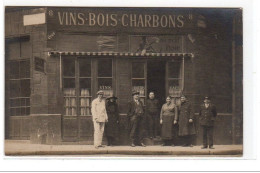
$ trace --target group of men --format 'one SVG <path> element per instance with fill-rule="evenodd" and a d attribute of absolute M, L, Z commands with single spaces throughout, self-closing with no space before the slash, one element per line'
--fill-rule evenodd
<path fill-rule="evenodd" d="M 146 146 L 143 141 L 144 135 L 146 129 L 150 138 L 152 139 L 160 135 L 160 112 L 161 106 L 159 102 L 155 97 L 155 93 L 150 91 L 145 107 L 139 97 L 139 92 L 132 92 L 133 99 L 129 102 L 128 107 L 127 115 L 129 124 L 128 128 L 130 136 L 131 142 L 131 146 L 134 147 L 137 145 L 144 147 Z M 177 106 L 178 110 L 178 119 L 173 122 L 174 125 L 178 124 L 179 126 L 178 135 L 183 138 L 184 143 L 183 146 L 192 146 L 192 136 L 196 134 L 194 123 L 194 114 L 191 108 L 191 104 L 183 94 L 180 100 L 181 100 L 181 104 Z M 214 149 L 213 144 L 213 132 L 214 124 L 217 114 L 216 107 L 210 102 L 210 98 L 206 96 L 204 99 L 204 103 L 200 105 L 199 118 L 200 124 L 203 130 L 203 144 L 202 149 L 211 148 L 209 149 Z M 103 99 L 104 91 L 98 91 L 97 93 L 98 97 L 92 101 L 92 112 L 94 128 L 94 146 L 97 148 L 102 147 L 102 141 L 105 123 L 109 120 L 106 111 L 106 104 L 105 99 Z"/>

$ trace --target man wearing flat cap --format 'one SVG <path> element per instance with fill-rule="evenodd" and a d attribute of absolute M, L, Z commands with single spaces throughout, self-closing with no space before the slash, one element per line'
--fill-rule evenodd
<path fill-rule="evenodd" d="M 131 145 L 132 147 L 136 147 L 134 146 L 139 145 L 145 147 L 144 142 L 143 144 L 142 127 L 142 120 L 144 117 L 144 110 L 143 103 L 140 101 L 139 96 L 139 92 L 133 91 L 132 93 L 133 99 L 132 101 L 128 103 L 128 110 L 127 115 L 129 122 Z"/>
<path fill-rule="evenodd" d="M 204 103 L 200 106 L 200 110 L 199 114 L 200 124 L 202 126 L 203 132 L 203 144 L 202 149 L 205 149 L 209 147 L 210 149 L 214 149 L 213 144 L 213 134 L 214 124 L 217 114 L 216 108 L 215 105 L 212 104 L 209 97 L 207 95 L 204 99 Z"/>
<path fill-rule="evenodd" d="M 97 98 L 92 101 L 92 106 L 91 110 L 92 114 L 92 118 L 94 126 L 94 145 L 97 150 L 99 146 L 100 147 L 104 147 L 102 145 L 103 134 L 104 132 L 105 122 L 109 121 L 108 120 L 108 118 L 106 110 L 106 103 L 104 97 L 103 99 L 104 92 L 101 90 L 97 92 Z"/>

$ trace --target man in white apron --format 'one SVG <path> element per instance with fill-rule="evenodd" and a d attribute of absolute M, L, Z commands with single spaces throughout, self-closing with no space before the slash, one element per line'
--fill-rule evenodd
<path fill-rule="evenodd" d="M 102 91 L 98 91 L 97 94 L 98 97 L 92 101 L 92 106 L 91 110 L 92 114 L 92 118 L 94 126 L 94 145 L 97 150 L 99 146 L 100 147 L 104 147 L 102 145 L 103 132 L 104 133 L 105 122 L 109 121 L 108 120 L 107 111 L 106 113 L 105 99 L 103 98 L 104 92 Z"/>

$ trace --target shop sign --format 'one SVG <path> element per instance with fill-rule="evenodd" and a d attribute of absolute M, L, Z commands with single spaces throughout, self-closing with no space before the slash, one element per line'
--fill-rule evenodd
<path fill-rule="evenodd" d="M 61 29 L 69 29 L 73 30 L 74 29 L 81 30 L 86 29 L 85 31 L 96 29 L 104 30 L 106 28 L 116 29 L 116 31 L 121 31 L 117 29 L 137 29 L 137 31 L 144 29 L 165 29 L 170 31 L 175 30 L 180 30 L 190 28 L 192 27 L 193 19 L 192 14 L 188 10 L 184 11 L 168 10 L 166 11 L 162 9 L 158 10 L 154 9 L 135 8 L 130 10 L 126 8 L 124 11 L 122 8 L 115 8 L 110 10 L 102 8 L 48 8 L 48 26 L 52 28 Z"/>

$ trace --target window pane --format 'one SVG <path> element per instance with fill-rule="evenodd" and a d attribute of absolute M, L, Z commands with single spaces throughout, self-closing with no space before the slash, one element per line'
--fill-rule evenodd
<path fill-rule="evenodd" d="M 21 115 L 26 115 L 26 108 L 22 107 L 21 110 Z"/>
<path fill-rule="evenodd" d="M 9 71 L 10 75 L 10 79 L 19 79 L 19 61 L 10 61 L 9 67 L 10 65 Z"/>
<path fill-rule="evenodd" d="M 87 59 L 79 59 L 79 67 L 80 77 L 91 77 L 91 61 Z"/>
<path fill-rule="evenodd" d="M 20 95 L 20 81 L 18 80 L 13 80 L 11 81 L 10 82 L 10 96 L 11 98 L 15 97 L 19 97 Z"/>
<path fill-rule="evenodd" d="M 81 96 L 89 96 L 91 92 L 91 79 L 80 79 L 80 90 Z"/>
<path fill-rule="evenodd" d="M 180 83 L 181 85 L 181 80 L 169 80 L 169 95 L 174 96 L 180 96 L 181 89 L 180 85 L 181 87 Z"/>
<path fill-rule="evenodd" d="M 27 107 L 26 110 L 26 115 L 30 115 L 30 107 Z"/>
<path fill-rule="evenodd" d="M 21 103 L 21 106 L 26 106 L 26 98 L 22 98 L 20 99 Z"/>
<path fill-rule="evenodd" d="M 168 69 L 169 73 L 169 78 L 180 78 L 181 63 L 182 62 L 169 62 L 168 67 L 169 71 Z"/>
<path fill-rule="evenodd" d="M 29 41 L 30 40 L 22 40 L 21 43 L 21 57 L 24 58 L 31 58 L 32 52 L 32 47 Z"/>
<path fill-rule="evenodd" d="M 101 59 L 103 60 L 98 60 L 98 77 L 112 77 L 112 59 Z"/>
<path fill-rule="evenodd" d="M 11 108 L 10 110 L 10 114 L 11 116 L 15 116 L 16 114 L 16 108 Z"/>
<path fill-rule="evenodd" d="M 144 78 L 144 63 L 139 63 L 135 62 L 133 63 L 132 64 L 132 77 L 135 78 Z"/>
<path fill-rule="evenodd" d="M 24 97 L 30 97 L 30 79 L 25 79 L 27 80 L 21 80 L 21 96 Z"/>
<path fill-rule="evenodd" d="M 71 58 L 64 58 L 63 65 L 63 75 L 69 77 L 75 77 L 75 59 L 70 57 Z"/>
<path fill-rule="evenodd" d="M 19 59 L 20 57 L 20 44 L 19 40 L 14 40 L 16 41 L 12 41 L 8 43 L 7 48 L 7 54 L 10 60 L 11 59 Z"/>
<path fill-rule="evenodd" d="M 21 108 L 16 108 L 16 116 L 20 116 L 21 114 Z"/>
<path fill-rule="evenodd" d="M 19 107 L 20 105 L 20 99 L 10 99 L 10 106 L 13 107 Z"/>
<path fill-rule="evenodd" d="M 139 92 L 140 92 L 140 96 L 145 96 L 145 81 L 143 80 L 132 80 L 132 90 Z"/>
<path fill-rule="evenodd" d="M 105 97 L 110 96 L 113 94 L 112 85 L 112 79 L 108 79 L 100 78 L 102 79 L 98 79 L 98 90 L 102 90 L 104 91 L 104 95 Z"/>
<path fill-rule="evenodd" d="M 28 61 L 21 61 L 20 64 L 20 78 L 30 78 L 30 62 Z"/>
<path fill-rule="evenodd" d="M 75 88 L 75 78 L 64 78 L 64 88 Z"/>
<path fill-rule="evenodd" d="M 26 106 L 30 106 L 30 98 L 26 98 Z"/>

